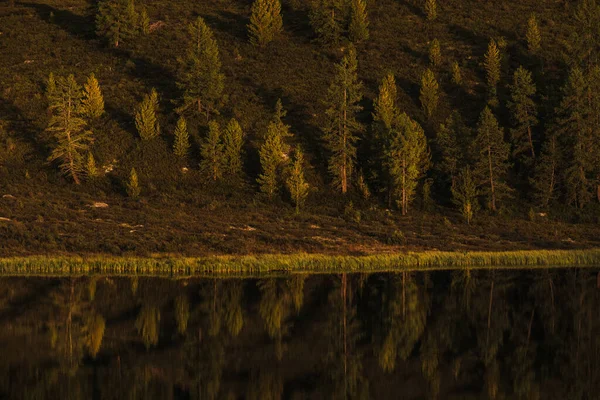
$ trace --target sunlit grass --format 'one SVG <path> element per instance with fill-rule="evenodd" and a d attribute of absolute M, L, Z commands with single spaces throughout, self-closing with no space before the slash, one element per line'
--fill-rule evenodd
<path fill-rule="evenodd" d="M 469 268 L 515 268 L 600 266 L 600 248 L 587 250 L 546 250 L 491 252 L 437 252 L 439 251 L 398 253 L 361 256 L 336 256 L 312 254 L 225 256 L 213 256 L 197 258 L 176 257 L 176 256 L 149 258 L 98 256 L 82 257 L 77 256 L 61 257 L 24 257 L 0 258 L 0 274 L 7 275 L 85 275 L 90 274 L 178 276 L 233 275 L 254 275 L 278 273 L 319 273 L 372 272 Z"/>

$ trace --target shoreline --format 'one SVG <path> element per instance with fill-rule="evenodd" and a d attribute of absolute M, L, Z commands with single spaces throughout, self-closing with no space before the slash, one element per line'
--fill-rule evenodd
<path fill-rule="evenodd" d="M 572 267 L 600 267 L 600 247 L 581 250 L 547 250 L 446 252 L 442 251 L 402 252 L 358 256 L 299 253 L 293 254 L 273 254 L 234 256 L 224 255 L 200 257 L 190 257 L 169 255 L 153 257 L 118 257 L 106 255 L 0 257 L 0 276 L 27 276 L 32 275 L 51 276 L 102 275 L 139 275 L 181 277 L 210 276 L 260 275 L 276 273 L 286 274 L 299 273 L 364 273 L 465 269 L 506 269 Z"/>

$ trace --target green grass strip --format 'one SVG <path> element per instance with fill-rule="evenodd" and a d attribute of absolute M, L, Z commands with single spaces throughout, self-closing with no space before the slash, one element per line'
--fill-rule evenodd
<path fill-rule="evenodd" d="M 498 268 L 573 267 L 591 267 L 600 266 L 600 248 L 586 250 L 542 250 L 495 252 L 444 252 L 434 251 L 422 252 L 390 253 L 360 256 L 336 256 L 304 253 L 285 255 L 212 256 L 195 258 L 175 256 L 147 258 L 137 257 L 91 256 L 79 256 L 49 257 L 41 256 L 0 258 L 0 275 L 33 275 L 42 276 L 97 275 L 139 275 L 180 277 L 191 276 L 209 276 L 213 275 L 234 276 L 259 275 L 275 273 L 308 273 L 389 272 L 473 268 Z"/>

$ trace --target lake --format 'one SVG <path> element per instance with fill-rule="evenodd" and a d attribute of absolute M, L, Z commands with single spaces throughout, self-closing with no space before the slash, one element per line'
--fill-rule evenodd
<path fill-rule="evenodd" d="M 522 270 L 468 270 L 364 274 L 313 275 L 287 274 L 257 278 L 184 278 L 93 276 L 71 277 L 0 277 L 0 399 L 453 399 L 599 399 L 600 387 L 600 278 L 598 268 Z"/>

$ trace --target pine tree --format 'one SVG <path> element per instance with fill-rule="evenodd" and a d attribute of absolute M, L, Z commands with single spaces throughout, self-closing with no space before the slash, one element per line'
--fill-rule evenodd
<path fill-rule="evenodd" d="M 475 174 L 480 183 L 485 189 L 485 193 L 488 199 L 488 206 L 490 210 L 497 211 L 497 204 L 499 200 L 510 192 L 510 188 L 506 185 L 505 181 L 509 166 L 507 161 L 509 153 L 509 145 L 504 140 L 504 134 L 491 110 L 487 106 L 481 114 L 477 128 L 477 135 L 475 139 L 474 146 L 476 157 Z"/>
<path fill-rule="evenodd" d="M 356 143 L 358 139 L 357 133 L 362 129 L 356 118 L 356 114 L 362 109 L 358 103 L 361 98 L 362 83 L 358 80 L 356 52 L 354 48 L 350 46 L 348 53 L 336 67 L 336 75 L 328 91 L 326 102 L 328 106 L 326 113 L 327 122 L 323 130 L 327 149 L 330 151 L 329 170 L 333 177 L 333 182 L 335 186 L 340 188 L 343 195 L 347 192 L 356 156 Z"/>
<path fill-rule="evenodd" d="M 437 1 L 435 0 L 425 0 L 425 6 L 424 4 L 425 13 L 427 20 L 434 21 L 437 17 Z"/>
<path fill-rule="evenodd" d="M 575 12 L 575 29 L 570 43 L 571 49 L 571 61 L 576 63 L 580 67 L 586 70 L 598 63 L 599 59 L 600 33 L 600 7 L 595 0 L 581 0 Z"/>
<path fill-rule="evenodd" d="M 375 113 L 373 115 L 374 121 L 382 124 L 384 129 L 387 130 L 391 129 L 392 122 L 398 113 L 396 102 L 397 96 L 397 89 L 394 75 L 392 73 L 388 73 L 379 87 L 379 93 L 374 102 Z"/>
<path fill-rule="evenodd" d="M 463 161 L 464 157 L 462 150 L 464 141 L 463 132 L 464 130 L 461 123 L 459 114 L 455 112 L 447 118 L 445 122 L 439 126 L 436 142 L 439 153 L 439 158 L 438 169 L 444 174 L 448 176 L 451 182 L 451 186 L 454 186 L 457 175 Z"/>
<path fill-rule="evenodd" d="M 431 120 L 431 119 L 435 112 L 439 99 L 439 86 L 434 74 L 429 68 L 423 74 L 421 79 L 420 100 L 424 114 L 426 115 L 427 119 Z"/>
<path fill-rule="evenodd" d="M 214 121 L 210 121 L 208 126 L 209 130 L 207 136 L 201 145 L 201 155 L 202 159 L 201 164 L 201 169 L 208 172 L 211 177 L 215 181 L 217 180 L 222 176 L 224 155 L 223 150 L 223 145 L 221 137 L 220 127 L 218 123 Z"/>
<path fill-rule="evenodd" d="M 456 184 L 452 186 L 452 190 L 453 202 L 460 207 L 461 212 L 467 223 L 470 224 L 474 215 L 478 208 L 477 197 L 479 194 L 477 185 L 472 175 L 470 168 L 467 167 L 461 170 L 457 178 Z"/>
<path fill-rule="evenodd" d="M 529 52 L 534 55 L 538 53 L 541 48 L 541 37 L 537 21 L 535 14 L 532 14 L 529 19 L 528 22 L 526 37 Z"/>
<path fill-rule="evenodd" d="M 454 62 L 452 65 L 451 71 L 452 77 L 452 81 L 455 85 L 460 86 L 462 83 L 462 74 L 461 69 L 458 63 Z"/>
<path fill-rule="evenodd" d="M 309 15 L 310 22 L 313 29 L 321 42 L 330 45 L 338 43 L 345 29 L 346 19 L 348 12 L 347 2 L 344 0 L 312 0 Z"/>
<path fill-rule="evenodd" d="M 288 147 L 284 142 L 285 137 L 292 136 L 289 132 L 289 127 L 281 120 L 286 114 L 282 106 L 281 100 L 278 100 L 274 117 L 272 121 L 268 126 L 265 141 L 259 151 L 260 162 L 263 173 L 259 175 L 258 181 L 261 191 L 271 197 L 276 193 L 279 188 L 279 176 L 280 168 L 283 164 L 288 152 Z"/>
<path fill-rule="evenodd" d="M 141 13 L 140 16 L 139 20 L 140 26 L 140 30 L 144 35 L 148 35 L 150 32 L 150 20 L 146 9 L 144 8 Z"/>
<path fill-rule="evenodd" d="M 379 86 L 379 93 L 374 102 L 375 113 L 373 115 L 373 125 L 372 129 L 375 136 L 368 142 L 372 145 L 373 151 L 379 159 L 374 161 L 374 170 L 382 169 L 378 173 L 382 186 L 387 187 L 388 199 L 388 206 L 391 207 L 393 185 L 387 169 L 382 167 L 385 163 L 385 152 L 384 150 L 390 141 L 392 125 L 396 120 L 399 114 L 397 104 L 397 89 L 394 74 L 388 73 Z"/>
<path fill-rule="evenodd" d="M 236 119 L 232 118 L 229 122 L 225 130 L 223 139 L 224 143 L 225 173 L 232 175 L 236 175 L 241 173 L 243 164 L 242 158 L 244 141 L 242 129 Z"/>
<path fill-rule="evenodd" d="M 190 147 L 189 138 L 189 134 L 187 128 L 187 124 L 185 118 L 182 116 L 180 116 L 177 122 L 176 128 L 174 134 L 175 139 L 173 147 L 174 154 L 178 157 L 182 159 L 186 158 L 188 154 Z"/>
<path fill-rule="evenodd" d="M 46 90 L 45 95 L 46 93 L 46 99 L 50 102 L 48 103 L 52 103 L 52 102 L 56 93 L 56 81 L 53 73 L 51 72 L 48 77 L 46 84 Z"/>
<path fill-rule="evenodd" d="M 127 184 L 126 190 L 129 197 L 133 199 L 137 199 L 139 196 L 141 192 L 141 188 L 139 184 L 137 172 L 136 172 L 135 168 L 132 168 L 130 172 L 129 180 Z"/>
<path fill-rule="evenodd" d="M 276 36 L 282 32 L 283 26 L 281 11 L 281 5 L 280 0 L 255 0 L 252 6 L 251 12 L 250 23 L 248 26 L 250 41 L 252 45 L 263 47 L 275 39 Z"/>
<path fill-rule="evenodd" d="M 595 119 L 598 114 L 590 107 L 592 98 L 589 83 L 584 73 L 576 66 L 571 71 L 563 91 L 563 99 L 557 112 L 558 116 L 558 132 L 561 143 L 561 147 L 565 149 L 567 163 L 563 166 L 564 180 L 568 202 L 581 208 L 591 201 L 592 195 L 591 191 L 592 185 L 591 179 L 593 178 L 595 152 L 589 150 L 594 148 L 594 135 L 598 130 L 597 123 Z"/>
<path fill-rule="evenodd" d="M 160 127 L 157 116 L 158 110 L 158 95 L 155 89 L 152 89 L 150 94 L 146 95 L 138 107 L 138 110 L 135 117 L 135 123 L 138 132 L 142 140 L 149 140 L 160 135 Z"/>
<path fill-rule="evenodd" d="M 70 75 L 66 78 L 58 77 L 49 108 L 52 114 L 46 130 L 52 134 L 55 140 L 55 144 L 48 161 L 58 161 L 63 173 L 70 175 L 76 184 L 80 184 L 80 175 L 85 172 L 85 166 L 83 160 L 83 154 L 87 152 L 92 141 L 92 132 L 86 129 L 86 123 L 82 117 L 82 92 L 73 75 Z"/>
<path fill-rule="evenodd" d="M 489 42 L 487 51 L 485 55 L 484 62 L 484 66 L 486 73 L 486 77 L 488 88 L 490 95 L 491 99 L 495 99 L 497 92 L 497 86 L 500 79 L 500 52 L 496 43 L 493 39 Z"/>
<path fill-rule="evenodd" d="M 103 0 L 99 3 L 98 12 L 96 16 L 96 31 L 98 35 L 106 38 L 117 48 L 122 41 L 126 41 L 138 34 L 138 15 L 135 10 L 134 0 Z"/>
<path fill-rule="evenodd" d="M 97 80 L 92 73 L 84 86 L 83 101 L 82 106 L 84 115 L 89 118 L 94 119 L 100 118 L 104 112 L 104 100 Z"/>
<path fill-rule="evenodd" d="M 188 26 L 189 39 L 188 48 L 185 56 L 179 59 L 180 69 L 179 78 L 177 85 L 183 92 L 183 100 L 179 111 L 190 109 L 196 109 L 198 113 L 205 112 L 208 121 L 210 112 L 218 112 L 218 108 L 223 96 L 224 86 L 224 76 L 221 72 L 221 64 L 218 45 L 210 29 L 202 18 L 198 17 L 195 22 Z"/>
<path fill-rule="evenodd" d="M 404 113 L 396 117 L 391 130 L 391 136 L 385 152 L 386 158 L 385 163 L 388 169 L 396 194 L 399 198 L 397 202 L 402 211 L 402 215 L 406 215 L 410 204 L 414 197 L 419 178 L 423 176 L 429 165 L 429 153 L 424 132 L 421 126 Z"/>
<path fill-rule="evenodd" d="M 533 97 L 536 92 L 536 88 L 531 76 L 531 73 L 522 67 L 520 67 L 514 72 L 513 83 L 510 88 L 511 92 L 511 99 L 508 104 L 513 122 L 513 129 L 511 129 L 512 149 L 513 156 L 517 158 L 530 157 L 532 161 L 535 160 L 536 154 L 535 153 L 532 129 L 537 125 L 537 115 L 536 106 Z M 530 165 L 530 163 L 526 162 L 524 163 Z"/>
<path fill-rule="evenodd" d="M 309 186 L 304 177 L 304 157 L 301 148 L 297 147 L 295 152 L 288 178 L 286 184 L 293 202 L 296 208 L 296 213 L 299 213 L 300 208 L 303 204 L 309 192 Z"/>
<path fill-rule="evenodd" d="M 97 177 L 99 176 L 99 174 L 93 154 L 89 151 L 88 154 L 85 166 L 85 173 L 89 180 Z"/>
<path fill-rule="evenodd" d="M 442 58 L 439 40 L 435 39 L 431 42 L 429 49 L 429 58 L 430 62 L 433 67 L 437 67 L 441 65 L 442 61 Z"/>
<path fill-rule="evenodd" d="M 349 37 L 352 42 L 356 43 L 369 39 L 369 34 L 368 27 L 369 23 L 367 18 L 366 5 L 366 0 L 352 0 L 351 7 L 351 19 L 349 27 Z"/>

